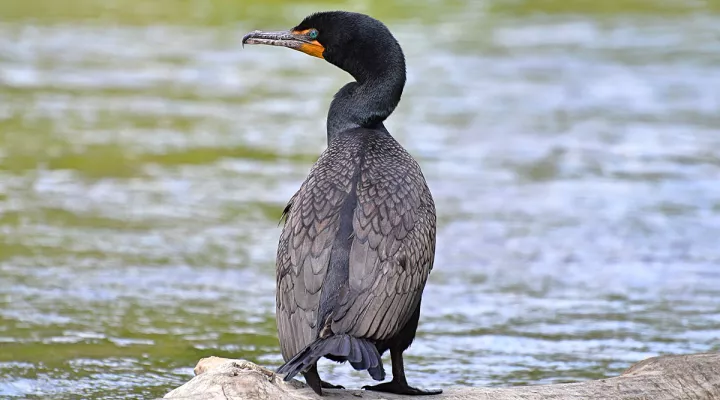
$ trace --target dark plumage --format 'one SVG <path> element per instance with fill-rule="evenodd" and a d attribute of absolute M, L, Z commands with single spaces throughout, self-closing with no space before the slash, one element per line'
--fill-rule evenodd
<path fill-rule="evenodd" d="M 393 366 L 393 381 L 365 389 L 407 394 L 437 394 L 439 390 L 424 391 L 408 386 L 404 373 L 402 353 L 413 341 L 419 320 L 421 296 L 434 259 L 436 222 L 434 202 L 418 164 L 389 133 L 383 123 L 399 102 L 405 82 L 405 62 L 401 48 L 384 24 L 365 15 L 346 12 L 325 12 L 311 15 L 289 32 L 253 32 L 243 37 L 243 43 L 272 45 L 288 47 L 322 58 L 350 73 L 356 79 L 339 90 L 331 103 L 327 123 L 328 146 L 284 211 L 285 221 L 277 252 L 277 324 L 282 353 L 286 363 L 277 370 L 289 379 L 302 372 L 309 385 L 320 395 L 323 387 L 336 387 L 320 380 L 315 363 L 323 357 L 342 362 L 347 360 L 356 370 L 367 370 L 376 381 L 386 378 L 380 354 L 390 349 Z"/>

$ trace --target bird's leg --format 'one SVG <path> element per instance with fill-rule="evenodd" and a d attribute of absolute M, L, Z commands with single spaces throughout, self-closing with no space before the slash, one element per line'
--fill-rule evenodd
<path fill-rule="evenodd" d="M 317 365 L 315 363 L 313 366 L 303 373 L 306 382 L 313 390 L 318 395 L 322 396 L 322 382 L 319 376 L 317 369 Z"/>
<path fill-rule="evenodd" d="M 317 364 L 315 364 L 302 374 L 305 378 L 306 382 L 318 395 L 322 396 L 322 389 L 344 389 L 344 387 L 340 385 L 334 385 L 324 381 L 322 381 L 318 373 Z"/>
<path fill-rule="evenodd" d="M 393 377 L 392 381 L 370 386 L 364 386 L 363 389 L 367 390 L 392 393 L 406 395 L 434 395 L 442 393 L 442 389 L 434 389 L 424 390 L 410 387 L 407 383 L 404 371 L 404 365 L 402 351 L 396 348 L 391 348 L 392 367 Z"/>

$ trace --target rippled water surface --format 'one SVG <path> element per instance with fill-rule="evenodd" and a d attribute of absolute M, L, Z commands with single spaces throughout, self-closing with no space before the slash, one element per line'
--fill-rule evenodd
<path fill-rule="evenodd" d="M 274 257 L 280 213 L 325 145 L 324 121 L 331 96 L 350 77 L 322 61 L 280 48 L 240 47 L 240 37 L 249 30 L 290 28 L 312 10 L 343 8 L 366 12 L 386 21 L 404 47 L 410 72 L 405 94 L 387 128 L 419 159 L 436 200 L 439 226 L 436 266 L 426 290 L 419 335 L 408 355 L 408 379 L 424 386 L 533 384 L 591 379 L 617 374 L 634 362 L 658 354 L 720 350 L 720 11 L 712 2 L 610 1 L 593 4 L 557 0 L 436 2 L 379 1 L 303 4 L 297 2 L 88 0 L 0 2 L 0 397 L 72 399 L 77 398 L 147 398 L 161 395 L 190 378 L 195 361 L 205 356 L 243 357 L 272 367 L 281 363 L 274 324 Z M 321 369 L 328 380 L 354 388 L 369 383 L 369 376 L 326 362 Z"/>

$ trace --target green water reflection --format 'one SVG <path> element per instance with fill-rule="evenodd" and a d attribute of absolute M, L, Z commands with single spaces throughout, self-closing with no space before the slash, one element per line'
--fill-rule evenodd
<path fill-rule="evenodd" d="M 324 121 L 331 96 L 349 77 L 321 61 L 279 49 L 241 48 L 239 38 L 253 28 L 289 28 L 311 11 L 343 8 L 369 13 L 386 22 L 404 45 L 410 78 L 401 104 L 387 126 L 420 161 L 437 202 L 439 223 L 437 265 L 426 293 L 419 336 L 408 355 L 409 376 L 430 386 L 501 385 L 574 381 L 617 374 L 633 362 L 660 353 L 685 353 L 719 348 L 720 248 L 716 244 L 720 229 L 720 91 L 720 7 L 716 2 L 643 0 L 592 2 L 570 1 L 387 1 L 341 2 L 126 0 L 0 1 L 0 398 L 158 398 L 190 377 L 196 360 L 209 355 L 246 358 L 270 366 L 280 364 L 274 321 L 274 258 L 280 212 L 325 144 Z M 369 378 L 344 366 L 323 364 L 324 377 L 352 388 L 366 384 Z"/>

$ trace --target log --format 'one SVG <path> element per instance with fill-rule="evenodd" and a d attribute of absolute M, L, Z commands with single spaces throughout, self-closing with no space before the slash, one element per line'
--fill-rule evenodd
<path fill-rule="evenodd" d="M 617 377 L 573 383 L 495 388 L 461 387 L 444 389 L 444 394 L 424 398 L 430 400 L 581 400 L 595 399 L 612 400 L 639 400 L 720 399 L 720 352 L 685 355 L 669 355 L 650 358 L 636 363 Z M 247 361 L 211 357 L 200 360 L 195 368 L 196 376 L 186 383 L 168 393 L 164 399 L 224 400 L 295 400 L 320 399 L 311 389 L 297 380 L 286 382 L 272 371 Z M 357 390 L 333 390 L 324 390 L 325 397 L 335 400 L 389 400 L 417 398 Z"/>

